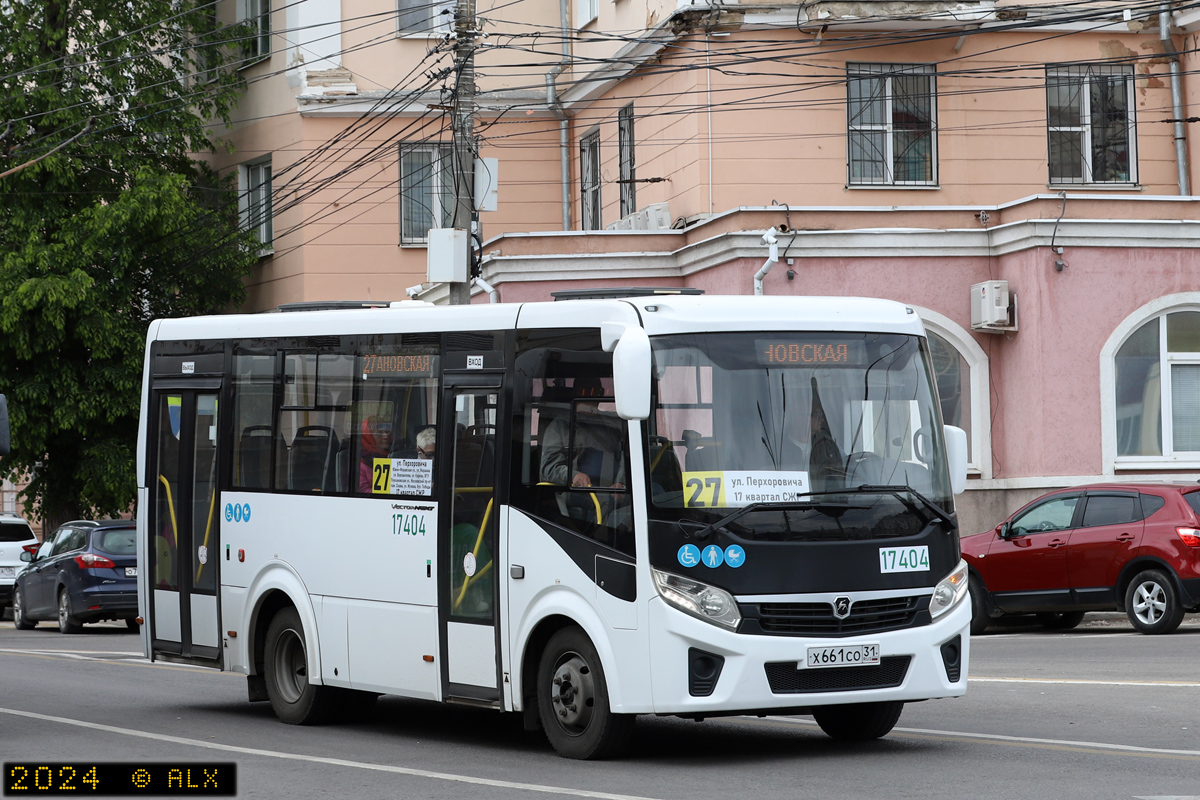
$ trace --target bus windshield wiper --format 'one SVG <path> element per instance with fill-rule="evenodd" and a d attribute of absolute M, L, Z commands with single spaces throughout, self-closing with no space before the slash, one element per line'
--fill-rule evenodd
<path fill-rule="evenodd" d="M 928 519 L 929 522 L 940 521 L 950 522 L 951 515 L 923 494 L 906 485 L 863 485 L 846 491 L 873 493 L 885 493 L 893 495 L 908 507 L 915 509 L 915 504 L 905 501 L 902 495 L 907 494 L 917 499 L 927 510 L 932 512 L 933 516 Z"/>
<path fill-rule="evenodd" d="M 791 510 L 806 510 L 814 508 L 836 508 L 847 509 L 853 507 L 852 504 L 827 501 L 815 499 L 804 501 L 768 502 L 756 502 L 741 507 L 704 527 L 694 536 L 697 541 L 704 541 L 717 529 L 722 528 L 747 514 L 759 511 L 770 510 L 786 511 Z M 844 490 L 836 492 L 810 492 L 797 495 L 799 497 L 811 497 L 816 498 L 822 495 L 836 495 L 845 494 Z"/>

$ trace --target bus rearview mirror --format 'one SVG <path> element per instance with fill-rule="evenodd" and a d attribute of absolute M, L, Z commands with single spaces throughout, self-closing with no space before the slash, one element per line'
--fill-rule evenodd
<path fill-rule="evenodd" d="M 967 474 L 967 436 L 964 430 L 955 426 L 944 425 L 944 435 L 952 494 L 957 495 L 965 491 Z"/>
<path fill-rule="evenodd" d="M 633 325 L 625 327 L 614 350 L 613 363 L 614 387 L 617 413 L 623 420 L 646 420 L 650 412 L 652 353 L 650 341 L 644 329 Z"/>

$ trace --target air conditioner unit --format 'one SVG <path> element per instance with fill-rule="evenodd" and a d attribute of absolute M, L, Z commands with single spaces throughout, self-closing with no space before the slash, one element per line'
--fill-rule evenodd
<path fill-rule="evenodd" d="M 626 217 L 629 221 L 632 230 L 648 230 L 650 226 L 649 223 L 649 215 L 646 209 L 632 213 Z"/>
<path fill-rule="evenodd" d="M 648 217 L 648 229 L 653 230 L 661 230 L 671 228 L 672 222 L 667 202 L 649 204 L 644 210 Z"/>
<path fill-rule="evenodd" d="M 630 221 L 628 217 L 626 217 L 609 224 L 606 229 L 608 230 L 621 231 L 626 231 L 631 229 Z"/>
<path fill-rule="evenodd" d="M 1002 333 L 1016 330 L 1015 317 L 1015 295 L 1010 293 L 1007 281 L 999 280 L 979 283 L 972 286 L 970 299 L 971 309 L 971 324 L 972 330 L 991 333 Z"/>

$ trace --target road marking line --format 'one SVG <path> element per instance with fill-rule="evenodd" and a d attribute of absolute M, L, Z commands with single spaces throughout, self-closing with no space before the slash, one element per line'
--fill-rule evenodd
<path fill-rule="evenodd" d="M 1020 678 L 1010 677 L 969 677 L 968 682 L 1015 683 L 1087 685 L 1092 686 L 1123 686 L 1200 688 L 1200 682 L 1166 681 L 1128 681 L 1085 679 Z"/>
<path fill-rule="evenodd" d="M 97 664 L 128 665 L 158 669 L 192 671 L 200 670 L 217 675 L 225 676 L 242 677 L 236 673 L 226 672 L 220 672 L 212 668 L 193 665 L 164 662 L 151 662 L 144 657 L 108 659 L 74 655 L 56 651 L 35 651 L 0 648 L 0 654 L 7 654 L 51 660 L 79 660 Z"/>
<path fill-rule="evenodd" d="M 1112 751 L 1125 755 L 1191 760 L 1200 759 L 1200 751 L 1186 750 L 1175 750 L 1096 742 L 1046 739 L 993 734 L 895 727 L 892 733 L 906 735 L 910 738 L 932 738 L 940 740 L 986 741 L 1019 746 L 1079 752 Z M 768 719 L 806 727 L 819 727 L 815 721 L 773 716 Z"/>
<path fill-rule="evenodd" d="M 655 800 L 644 796 L 627 795 L 537 784 L 524 783 L 430 771 L 412 768 L 244 747 L 148 732 L 0 707 L 0 713 L 129 736 L 246 755 L 316 763 L 397 774 L 423 778 L 492 787 L 607 800 Z"/>

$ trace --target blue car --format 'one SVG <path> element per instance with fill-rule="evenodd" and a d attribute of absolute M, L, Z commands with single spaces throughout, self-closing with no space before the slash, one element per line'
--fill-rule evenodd
<path fill-rule="evenodd" d="M 62 633 L 79 633 L 83 624 L 106 620 L 125 620 L 130 630 L 138 630 L 136 523 L 130 520 L 109 520 L 105 521 L 75 521 L 63 525 L 33 553 L 24 553 L 21 558 L 30 564 L 17 578 L 13 598 L 13 617 L 16 629 L 34 628 L 39 620 L 56 620 Z"/>

